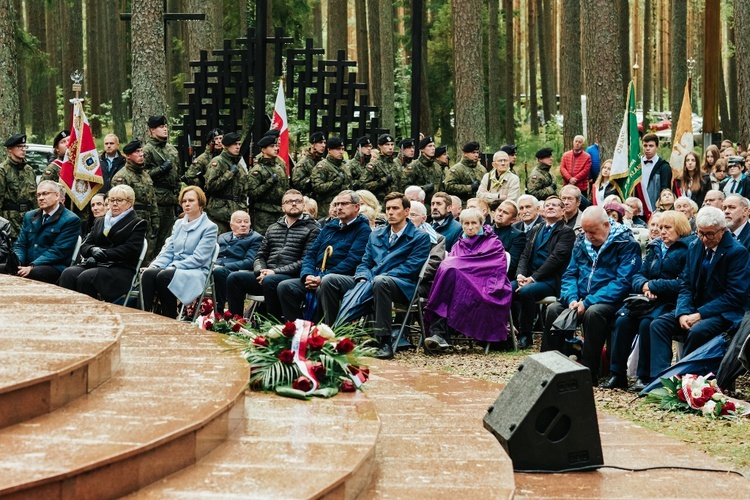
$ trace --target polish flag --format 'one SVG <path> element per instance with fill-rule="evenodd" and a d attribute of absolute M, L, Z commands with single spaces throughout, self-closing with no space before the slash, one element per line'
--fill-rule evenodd
<path fill-rule="evenodd" d="M 103 177 L 98 154 L 91 131 L 89 123 L 85 115 L 82 105 L 83 99 L 71 99 L 73 106 L 72 122 L 70 128 L 71 132 L 67 151 L 63 160 L 60 173 L 60 178 L 66 190 L 68 195 L 79 210 L 83 210 L 88 204 L 90 200 L 103 186 Z"/>
<path fill-rule="evenodd" d="M 283 87 L 283 82 L 281 82 L 277 94 L 271 127 L 273 129 L 280 130 L 279 143 L 279 155 L 286 164 L 287 175 L 291 174 L 290 173 L 289 146 L 289 137 L 288 122 Z"/>

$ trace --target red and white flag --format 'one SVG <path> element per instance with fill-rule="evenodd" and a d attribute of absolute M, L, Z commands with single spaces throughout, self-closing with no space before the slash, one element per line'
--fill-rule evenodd
<path fill-rule="evenodd" d="M 71 99 L 73 106 L 72 122 L 70 128 L 71 132 L 67 151 L 62 163 L 60 178 L 68 194 L 79 210 L 83 210 L 88 204 L 90 200 L 103 186 L 103 177 L 98 154 L 88 121 L 85 115 L 82 105 L 82 99 Z"/>
<path fill-rule="evenodd" d="M 271 128 L 280 131 L 279 142 L 279 155 L 286 164 L 287 175 L 291 174 L 290 173 L 289 146 L 289 137 L 288 122 L 282 81 L 279 86 L 272 121 Z"/>

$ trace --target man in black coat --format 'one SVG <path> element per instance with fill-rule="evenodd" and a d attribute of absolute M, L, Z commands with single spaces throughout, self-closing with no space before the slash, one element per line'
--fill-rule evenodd
<path fill-rule="evenodd" d="M 722 209 L 724 213 L 728 228 L 740 244 L 750 251 L 750 224 L 747 223 L 750 216 L 750 200 L 741 195 L 733 194 L 727 197 L 722 203 Z"/>
<path fill-rule="evenodd" d="M 517 203 L 518 204 L 519 220 L 511 225 L 524 233 L 529 232 L 533 226 L 544 222 L 544 220 L 539 214 L 539 201 L 536 197 L 526 194 L 520 196 Z"/>
<path fill-rule="evenodd" d="M 644 195 L 646 204 L 647 216 L 655 211 L 657 201 L 662 190 L 672 188 L 672 171 L 668 162 L 661 158 L 657 154 L 659 139 L 656 134 L 650 133 L 643 136 L 642 143 L 644 155 L 641 159 L 642 167 L 641 189 Z"/>
<path fill-rule="evenodd" d="M 504 201 L 498 205 L 494 212 L 494 219 L 493 230 L 495 234 L 502 243 L 504 248 L 510 255 L 510 263 L 507 274 L 509 279 L 513 280 L 516 275 L 517 266 L 526 243 L 526 235 L 520 230 L 512 227 L 512 222 L 516 219 L 518 212 L 517 205 L 511 201 Z"/>
<path fill-rule="evenodd" d="M 564 209 L 562 200 L 555 196 L 546 199 L 543 209 L 545 223 L 534 226 L 527 235 L 525 248 L 519 261 L 516 279 L 510 284 L 514 292 L 513 307 L 520 312 L 519 333 L 519 348 L 529 347 L 532 342 L 532 329 L 538 308 L 537 301 L 549 296 L 559 296 L 561 278 L 569 263 L 576 236 L 574 230 L 565 224 L 563 217 Z"/>
<path fill-rule="evenodd" d="M 102 171 L 103 183 L 100 193 L 105 194 L 110 190 L 112 179 L 115 173 L 125 166 L 125 158 L 120 154 L 119 147 L 119 138 L 114 134 L 107 134 L 104 139 L 104 151 L 100 157 L 100 163 Z"/>

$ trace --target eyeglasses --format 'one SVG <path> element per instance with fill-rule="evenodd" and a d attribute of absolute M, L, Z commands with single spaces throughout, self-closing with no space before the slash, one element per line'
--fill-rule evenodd
<path fill-rule="evenodd" d="M 295 199 L 293 200 L 287 200 L 283 202 L 283 204 L 288 205 L 300 205 L 304 203 L 304 200 L 299 199 Z"/>
<path fill-rule="evenodd" d="M 697 234 L 699 238 L 705 238 L 712 239 L 718 234 L 723 232 L 723 229 L 719 230 L 710 232 L 706 232 L 698 230 Z"/>
<path fill-rule="evenodd" d="M 347 206 L 352 204 L 354 203 L 350 201 L 348 202 L 335 202 L 331 204 L 331 206 L 336 207 L 340 207 Z"/>
<path fill-rule="evenodd" d="M 41 198 L 46 197 L 50 195 L 55 194 L 55 192 L 50 192 L 44 191 L 46 192 L 37 193 L 37 198 Z"/>
<path fill-rule="evenodd" d="M 108 199 L 111 204 L 116 204 L 128 202 L 131 200 L 119 198 L 110 198 Z"/>

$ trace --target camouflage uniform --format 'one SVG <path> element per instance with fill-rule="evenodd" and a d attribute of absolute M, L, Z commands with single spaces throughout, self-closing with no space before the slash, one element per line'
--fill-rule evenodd
<path fill-rule="evenodd" d="M 401 166 L 397 159 L 396 155 L 386 156 L 381 153 L 375 161 L 371 161 L 365 168 L 361 183 L 361 188 L 371 191 L 380 201 L 391 192 L 399 191 L 401 182 Z"/>
<path fill-rule="evenodd" d="M 444 178 L 445 190 L 448 194 L 458 196 L 464 203 L 475 195 L 482 178 L 486 172 L 485 168 L 477 162 L 463 157 L 460 162 L 456 164 L 447 171 Z"/>
<path fill-rule="evenodd" d="M 17 239 L 21 228 L 25 212 L 36 208 L 36 191 L 37 187 L 35 174 L 32 168 L 24 161 L 17 163 L 9 157 L 0 165 L 0 201 L 2 205 L 1 216 L 10 222 L 10 235 L 13 240 Z"/>
<path fill-rule="evenodd" d="M 156 237 L 159 227 L 159 214 L 156 195 L 152 179 L 145 169 L 143 164 L 137 165 L 126 159 L 125 166 L 113 175 L 111 186 L 113 187 L 119 185 L 128 185 L 134 190 L 135 198 L 135 202 L 133 208 L 138 218 L 145 219 L 148 224 L 148 242 L 149 246 L 147 260 L 153 257 L 161 249 L 156 247 Z M 169 230 L 171 231 L 172 225 L 170 222 Z"/>
<path fill-rule="evenodd" d="M 435 192 L 441 191 L 444 177 L 444 167 L 434 160 L 427 157 L 422 153 L 418 158 L 412 162 L 404 181 L 404 185 L 417 185 L 425 191 L 425 205 L 429 208 L 432 196 Z"/>
<path fill-rule="evenodd" d="M 155 245 L 159 250 L 170 235 L 177 213 L 180 186 L 179 159 L 177 149 L 166 141 L 151 137 L 143 147 L 144 167 L 151 177 L 156 195 L 159 218 L 157 239 Z M 168 160 L 171 161 L 171 167 L 166 173 L 161 170 L 161 165 Z"/>
<path fill-rule="evenodd" d="M 241 157 L 230 154 L 226 149 L 212 161 L 205 174 L 205 191 L 208 198 L 206 212 L 209 217 L 219 228 L 219 234 L 228 232 L 232 213 L 239 210 L 247 210 L 247 179 L 248 173 L 244 164 L 238 165 Z M 237 173 L 232 173 L 230 169 L 233 165 L 237 165 Z"/>
<path fill-rule="evenodd" d="M 314 167 L 325 157 L 317 155 L 314 151 L 308 151 L 303 157 L 299 163 L 297 163 L 292 171 L 292 186 L 300 191 L 306 196 L 312 196 L 314 195 L 311 182 L 311 177 Z"/>
<path fill-rule="evenodd" d="M 351 184 L 350 188 L 354 190 L 360 189 L 365 167 L 371 161 L 371 155 L 362 155 L 358 149 L 355 154 L 343 167 L 344 172 L 351 178 Z"/>
<path fill-rule="evenodd" d="M 264 234 L 266 229 L 283 215 L 281 208 L 282 199 L 284 194 L 289 188 L 289 180 L 284 162 L 277 157 L 275 158 L 260 158 L 251 169 L 248 178 L 248 193 L 253 210 L 252 219 L 253 227 L 257 232 Z"/>
<path fill-rule="evenodd" d="M 56 160 L 49 164 L 46 168 L 44 172 L 40 177 L 40 182 L 46 180 L 50 180 L 55 182 L 59 182 L 60 180 L 61 165 L 63 158 L 57 158 Z"/>
<path fill-rule="evenodd" d="M 551 166 L 542 163 L 538 163 L 529 176 L 526 181 L 526 194 L 534 196 L 540 201 L 544 201 L 548 197 L 556 194 L 557 190 L 556 182 L 550 171 Z"/>
<path fill-rule="evenodd" d="M 324 217 L 328 217 L 331 202 L 343 190 L 349 189 L 351 182 L 351 178 L 344 169 L 343 160 L 336 159 L 329 154 L 326 158 L 317 165 L 313 171 L 312 176 L 312 184 L 318 204 L 319 216 Z"/>
<path fill-rule="evenodd" d="M 183 182 L 187 185 L 197 186 L 205 190 L 205 176 L 209 165 L 221 152 L 221 150 L 213 151 L 208 148 L 204 152 L 195 159 L 187 170 L 183 178 Z"/>

